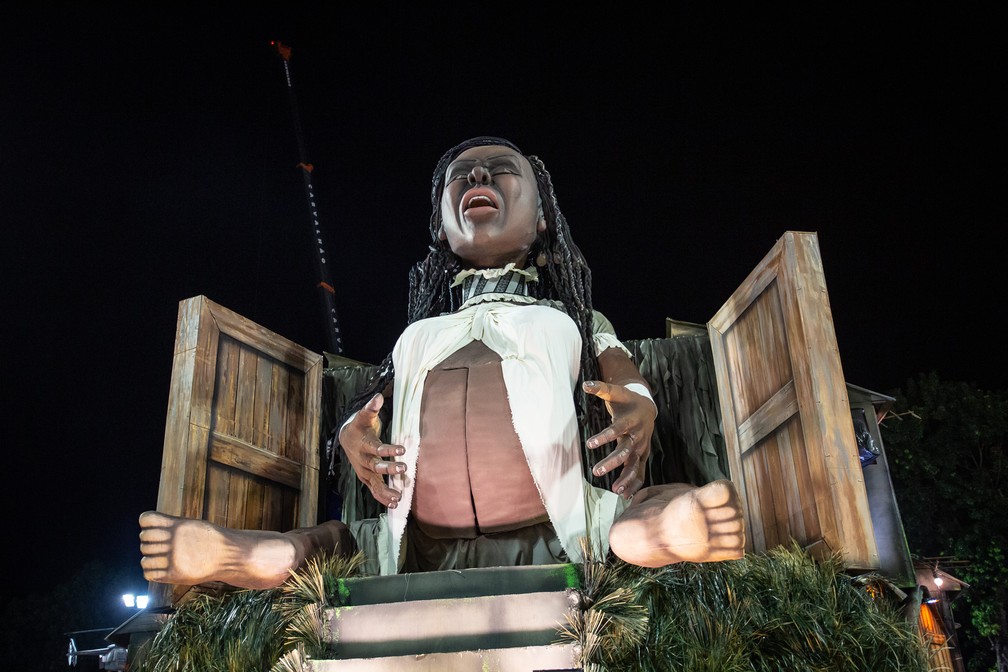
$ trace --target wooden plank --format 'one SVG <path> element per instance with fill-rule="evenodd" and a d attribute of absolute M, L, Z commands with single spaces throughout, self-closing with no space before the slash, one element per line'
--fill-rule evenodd
<path fill-rule="evenodd" d="M 788 265 L 794 264 L 796 282 L 789 289 L 789 298 L 795 305 L 794 314 L 801 319 L 792 342 L 792 358 L 801 361 L 803 368 L 796 367 L 795 379 L 800 401 L 805 396 L 807 407 L 815 409 L 806 423 L 806 437 L 809 452 L 820 456 L 829 487 L 825 492 L 831 496 L 831 516 L 824 519 L 836 526 L 833 530 L 824 528 L 824 537 L 830 545 L 841 549 L 847 563 L 860 568 L 870 569 L 878 566 L 878 557 L 864 483 L 842 370 L 817 241 L 814 236 L 793 236 L 787 239 Z"/>
<path fill-rule="evenodd" d="M 211 440 L 209 456 L 210 460 L 258 477 L 265 478 L 299 490 L 301 483 L 303 466 L 298 462 L 270 453 L 240 439 L 214 432 Z"/>
<path fill-rule="evenodd" d="M 173 357 L 171 384 L 166 419 L 157 509 L 176 516 L 194 508 L 185 501 L 190 497 L 186 489 L 192 487 L 191 470 L 200 468 L 191 461 L 200 459 L 199 451 L 192 452 L 191 428 L 195 425 L 206 429 L 210 424 L 208 387 L 213 390 L 213 380 L 207 381 L 208 366 L 212 371 L 212 358 L 200 350 L 216 344 L 217 330 L 204 304 L 198 297 L 180 303 L 176 327 L 176 341 Z"/>
<path fill-rule="evenodd" d="M 186 472 L 186 462 L 187 452 L 175 447 L 188 445 L 190 428 L 189 413 L 192 385 L 192 374 L 195 362 L 195 349 L 175 353 L 173 359 L 172 376 L 169 397 L 157 503 L 157 510 L 174 515 L 181 515 L 183 509 L 184 493 L 183 477 Z"/>
<path fill-rule="evenodd" d="M 255 386 L 258 363 L 257 353 L 249 347 L 243 344 L 239 351 L 239 363 L 237 381 L 236 411 L 234 420 L 235 432 L 236 437 L 250 443 L 254 442 L 254 429 L 253 418 L 255 398 Z"/>
<path fill-rule="evenodd" d="M 272 377 L 270 383 L 270 400 L 268 412 L 267 437 L 267 449 L 274 454 L 289 457 L 287 452 L 288 448 L 285 438 L 288 405 L 289 375 L 287 366 L 278 362 L 271 369 Z"/>
<path fill-rule="evenodd" d="M 302 432 L 300 462 L 303 466 L 301 477 L 300 490 L 302 494 L 299 504 L 299 526 L 309 526 L 318 524 L 318 491 L 320 480 L 319 455 L 320 447 L 319 442 L 320 406 L 316 403 L 311 405 L 305 404 L 303 408 L 304 414 L 304 428 Z M 304 396 L 317 400 L 321 398 L 322 386 L 323 363 L 321 358 L 305 371 L 304 384 Z"/>
<path fill-rule="evenodd" d="M 209 304 L 204 300 L 199 301 L 200 321 L 198 332 L 192 383 L 193 387 L 190 402 L 190 423 L 205 429 L 212 427 L 216 376 L 216 363 L 220 332 L 210 313 Z"/>
<path fill-rule="evenodd" d="M 285 498 L 289 496 L 290 490 L 286 488 L 277 487 L 267 489 L 264 493 L 264 497 L 262 505 L 262 529 L 280 531 L 282 531 L 284 524 L 284 508 Z M 292 521 L 296 519 L 292 516 L 288 519 Z"/>
<path fill-rule="evenodd" d="M 798 410 L 793 381 L 787 381 L 767 402 L 738 425 L 739 449 L 743 455 L 781 425 L 793 416 Z"/>
<path fill-rule="evenodd" d="M 221 499 L 226 499 L 227 505 L 227 527 L 241 529 L 245 529 L 246 513 L 246 504 L 248 485 L 248 478 L 230 468 L 215 462 L 213 464 L 215 471 L 228 474 L 228 488 L 225 494 Z"/>
<path fill-rule="evenodd" d="M 174 355 L 185 353 L 190 353 L 197 348 L 197 337 L 200 325 L 203 303 L 203 297 L 194 297 L 180 302 L 177 315 L 176 332 L 174 347 Z"/>
<path fill-rule="evenodd" d="M 187 509 L 184 476 L 187 472 L 186 458 L 190 455 L 185 448 L 190 442 L 190 418 L 194 373 L 196 366 L 196 351 L 201 312 L 199 299 L 191 299 L 179 303 L 176 325 L 176 333 L 172 359 L 172 369 L 167 410 L 157 502 L 157 510 L 174 515 L 183 515 Z M 150 581 L 148 587 L 151 608 L 174 604 L 176 594 L 181 594 L 177 586 Z"/>
<path fill-rule="evenodd" d="M 778 284 L 785 309 L 784 319 L 789 337 L 789 351 L 795 362 L 793 367 L 796 394 L 803 430 L 798 438 L 800 449 L 813 459 L 807 460 L 812 481 L 810 488 L 802 496 L 814 498 L 823 540 L 832 548 L 842 545 L 840 538 L 842 534 L 834 510 L 834 500 L 827 469 L 822 454 L 825 449 L 818 430 L 821 425 L 817 418 L 819 410 L 817 402 L 811 392 L 810 378 L 812 374 L 809 349 L 813 346 L 808 342 L 804 326 L 807 316 L 801 314 L 802 304 L 798 302 L 799 292 L 804 293 L 804 285 L 810 281 L 804 277 L 804 269 L 799 268 L 793 237 L 787 235 L 781 239 L 781 277 Z"/>
<path fill-rule="evenodd" d="M 716 314 L 708 323 L 708 332 L 712 329 L 720 334 L 727 332 L 741 315 L 766 288 L 776 279 L 778 273 L 777 262 L 781 244 L 779 240 L 765 256 Z"/>
<path fill-rule="evenodd" d="M 796 539 L 806 539 L 808 532 L 805 524 L 804 511 L 805 507 L 799 482 L 798 466 L 801 462 L 796 453 L 795 447 L 791 439 L 790 429 L 798 423 L 797 419 L 793 419 L 793 415 L 787 422 L 788 431 L 781 431 L 776 434 L 781 469 L 779 486 L 783 497 L 786 503 L 787 521 L 787 526 L 790 536 Z"/>
<path fill-rule="evenodd" d="M 232 492 L 230 474 L 227 470 L 211 463 L 207 465 L 205 484 L 207 494 L 205 498 L 206 503 L 203 518 L 211 523 L 222 526 L 230 526 L 230 521 L 228 516 L 231 505 L 230 496 Z"/>
<path fill-rule="evenodd" d="M 307 370 L 317 363 L 323 363 L 322 355 L 310 351 L 295 343 L 209 300 L 208 305 L 221 331 L 230 335 L 240 342 L 248 344 L 271 357 L 287 364 L 296 370 Z"/>
<path fill-rule="evenodd" d="M 262 507 L 265 485 L 257 479 L 251 478 L 244 478 L 247 487 L 245 499 L 245 522 L 239 526 L 243 529 L 268 529 L 264 524 L 263 520 Z"/>
<path fill-rule="evenodd" d="M 302 508 L 301 504 L 303 498 L 297 497 L 284 492 L 284 512 L 283 521 L 289 521 L 291 520 L 298 521 L 304 520 L 301 514 Z M 298 524 L 303 525 L 300 521 Z M 283 528 L 285 530 L 290 528 Z"/>
<path fill-rule="evenodd" d="M 768 489 L 773 503 L 773 518 L 765 519 L 767 525 L 772 526 L 774 530 L 774 536 L 777 540 L 777 544 L 790 544 L 792 537 L 792 533 L 789 523 L 789 503 L 786 496 L 786 491 L 783 486 L 786 478 L 782 464 L 786 461 L 781 458 L 782 447 L 777 434 L 775 434 L 772 441 L 767 442 L 765 450 L 765 456 L 768 478 L 766 482 L 774 485 Z"/>
<path fill-rule="evenodd" d="M 760 494 L 760 504 L 758 524 L 762 529 L 767 547 L 774 547 L 785 541 L 780 538 L 775 522 L 777 517 L 774 498 L 774 488 L 764 485 L 774 483 L 774 476 L 770 470 L 768 460 L 768 455 L 771 451 L 772 441 L 761 443 L 758 448 L 751 452 L 756 479 L 757 489 Z"/>
<path fill-rule="evenodd" d="M 269 413 L 271 401 L 270 397 L 274 364 L 273 360 L 264 356 L 260 351 L 257 355 L 256 373 L 254 383 L 254 396 L 252 408 L 252 425 L 253 429 L 251 443 L 265 450 L 269 450 Z"/>
<path fill-rule="evenodd" d="M 751 451 L 741 462 L 741 471 L 733 473 L 733 482 L 744 484 L 738 488 L 745 493 L 745 519 L 747 528 L 746 541 L 746 552 L 763 551 L 769 547 L 761 521 L 762 504 L 761 499 L 762 492 L 758 485 L 759 481 L 755 461 L 755 454 Z M 747 486 L 752 483 L 752 487 Z"/>
<path fill-rule="evenodd" d="M 186 454 L 187 469 L 182 475 L 184 496 L 182 509 L 178 515 L 189 518 L 202 519 L 204 512 L 204 499 L 206 480 L 206 448 L 209 432 L 206 428 L 191 424 L 186 447 L 181 448 Z"/>
<path fill-rule="evenodd" d="M 205 301 L 197 299 L 199 314 L 199 327 L 197 331 L 191 392 L 189 402 L 189 413 L 190 427 L 187 442 L 175 448 L 185 453 L 182 477 L 183 498 L 181 515 L 192 518 L 204 518 L 207 440 L 213 420 L 213 408 L 214 386 L 216 382 L 216 361 L 219 332 Z"/>
<path fill-rule="evenodd" d="M 289 401 L 287 409 L 285 428 L 285 444 L 287 448 L 287 457 L 298 462 L 304 462 L 304 450 L 308 428 L 306 424 L 306 407 L 303 400 L 311 395 L 305 388 L 305 378 L 301 376 L 290 376 L 288 380 L 289 384 L 288 397 Z"/>
<path fill-rule="evenodd" d="M 733 379 L 729 365 L 730 357 L 727 344 L 721 334 L 712 325 L 710 333 L 710 342 L 717 393 L 720 400 L 720 408 L 729 474 L 738 491 L 745 508 L 745 519 L 748 525 L 752 521 L 753 499 L 758 496 L 756 492 L 749 492 L 747 484 L 753 482 L 754 474 L 748 466 L 748 461 L 743 461 L 743 452 L 738 432 L 733 430 L 742 422 L 737 416 L 735 411 Z M 764 548 L 762 535 L 756 538 L 757 530 L 749 530 L 746 536 L 746 552 L 751 552 L 756 548 Z"/>
<path fill-rule="evenodd" d="M 232 338 L 222 335 L 219 341 L 218 351 L 216 395 L 214 405 L 215 430 L 227 434 L 233 434 L 235 430 L 235 419 L 237 399 L 237 390 L 239 351 L 239 344 Z"/>

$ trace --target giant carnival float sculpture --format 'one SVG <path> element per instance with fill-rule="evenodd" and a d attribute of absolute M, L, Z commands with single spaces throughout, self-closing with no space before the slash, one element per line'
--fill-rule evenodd
<path fill-rule="evenodd" d="M 331 298 L 323 295 L 335 352 L 315 353 L 201 295 L 180 301 L 156 511 L 140 517 L 145 574 L 150 580 L 150 605 L 109 636 L 128 645 L 134 669 L 208 669 L 206 658 L 219 655 L 232 670 L 531 670 L 785 669 L 784 661 L 809 661 L 807 669 L 841 660 L 833 669 L 928 670 L 945 663 L 950 652 L 922 635 L 917 617 L 922 601 L 890 480 L 877 422 L 894 399 L 845 382 L 816 233 L 787 230 L 705 325 L 666 319 L 663 337 L 621 342 L 591 313 L 589 272 L 567 229 L 543 163 L 501 138 L 476 138 L 449 149 L 434 172 L 430 255 L 412 271 L 411 319 L 426 343 L 445 340 L 436 354 L 402 354 L 403 346 L 379 364 L 344 357 Z M 441 362 L 455 358 L 463 371 L 494 370 L 493 382 L 470 377 L 470 404 L 483 404 L 465 429 L 475 456 L 481 442 L 510 452 L 489 471 L 462 466 L 463 486 L 450 458 L 418 458 L 419 444 L 433 445 L 449 412 L 423 396 L 425 381 L 449 398 L 456 394 Z M 523 548 L 516 563 L 437 534 L 467 516 L 492 529 L 534 531 L 538 538 L 507 541 Z M 356 421 L 375 455 L 379 482 L 361 477 L 360 454 L 339 442 Z M 477 321 L 493 320 L 520 334 L 547 329 L 543 343 L 514 348 Z M 585 341 L 599 360 L 609 350 L 632 371 L 603 362 L 585 375 Z M 545 327 L 553 316 L 572 331 L 571 346 L 557 355 L 559 337 Z M 489 242 L 478 233 L 503 217 L 514 236 Z M 592 399 L 591 379 L 626 387 L 615 396 Z M 363 405 L 374 391 L 387 392 L 394 413 Z M 545 458 L 527 447 L 543 430 L 553 437 Z M 513 421 L 487 420 L 493 393 Z M 647 447 L 641 447 L 639 413 L 621 407 L 648 408 Z M 543 375 L 566 392 L 539 394 Z M 591 403 L 611 411 L 591 427 Z M 613 467 L 634 468 L 642 455 L 637 483 Z M 639 506 L 611 488 L 643 493 Z M 470 558 L 444 565 L 439 553 Z M 431 479 L 442 471 L 454 474 L 448 483 Z M 311 166 L 301 162 L 309 195 Z M 591 451 L 594 436 L 610 447 Z M 509 477 L 514 464 L 526 480 Z"/>

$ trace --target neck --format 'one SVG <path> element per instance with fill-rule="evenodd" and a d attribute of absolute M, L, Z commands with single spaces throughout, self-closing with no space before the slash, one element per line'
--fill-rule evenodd
<path fill-rule="evenodd" d="M 456 276 L 453 285 L 461 285 L 463 306 L 478 297 L 488 297 L 493 294 L 495 299 L 506 300 L 510 297 L 531 297 L 529 284 L 538 281 L 538 274 L 534 268 L 524 269 L 517 269 L 512 262 L 503 268 L 493 269 L 474 269 L 463 271 Z"/>

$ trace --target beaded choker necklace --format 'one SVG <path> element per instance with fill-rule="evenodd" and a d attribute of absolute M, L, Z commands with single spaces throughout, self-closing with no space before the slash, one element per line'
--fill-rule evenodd
<path fill-rule="evenodd" d="M 451 287 L 462 285 L 462 307 L 486 301 L 515 301 L 523 303 L 535 302 L 529 291 L 529 283 L 538 282 L 538 274 L 535 268 L 517 269 L 513 262 L 503 268 L 491 269 L 471 269 L 463 271 L 456 275 Z"/>

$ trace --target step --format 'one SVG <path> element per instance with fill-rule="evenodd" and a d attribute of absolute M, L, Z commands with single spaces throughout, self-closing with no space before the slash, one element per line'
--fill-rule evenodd
<path fill-rule="evenodd" d="M 576 648 L 572 644 L 520 647 L 411 655 L 331 660 L 309 660 L 309 667 L 312 672 L 447 672 L 581 672 L 582 668 L 576 665 Z"/>
<path fill-rule="evenodd" d="M 559 640 L 558 629 L 567 623 L 567 618 L 576 604 L 576 599 L 566 591 L 544 592 L 411 601 L 326 609 L 328 641 L 336 642 L 339 659 L 380 655 L 389 656 L 455 652 L 487 648 L 524 647 L 553 644 Z"/>
<path fill-rule="evenodd" d="M 353 577 L 341 580 L 339 589 L 342 606 L 326 609 L 326 640 L 335 643 L 336 654 L 327 662 L 366 665 L 366 661 L 395 658 L 397 662 L 412 661 L 407 669 L 457 669 L 471 669 L 495 669 L 493 665 L 514 665 L 513 669 L 571 669 L 574 656 L 571 644 L 560 640 L 559 629 L 568 623 L 568 616 L 577 616 L 579 574 L 572 564 L 487 568 L 368 577 Z M 332 667 L 323 669 L 381 669 L 362 667 Z M 544 665 L 534 668 L 524 663 Z"/>
<path fill-rule="evenodd" d="M 580 588 L 578 570 L 572 563 L 561 564 L 481 568 L 400 574 L 385 576 L 353 577 L 340 580 L 339 588 L 343 605 L 350 606 L 449 598 L 456 598 L 566 590 Z"/>

